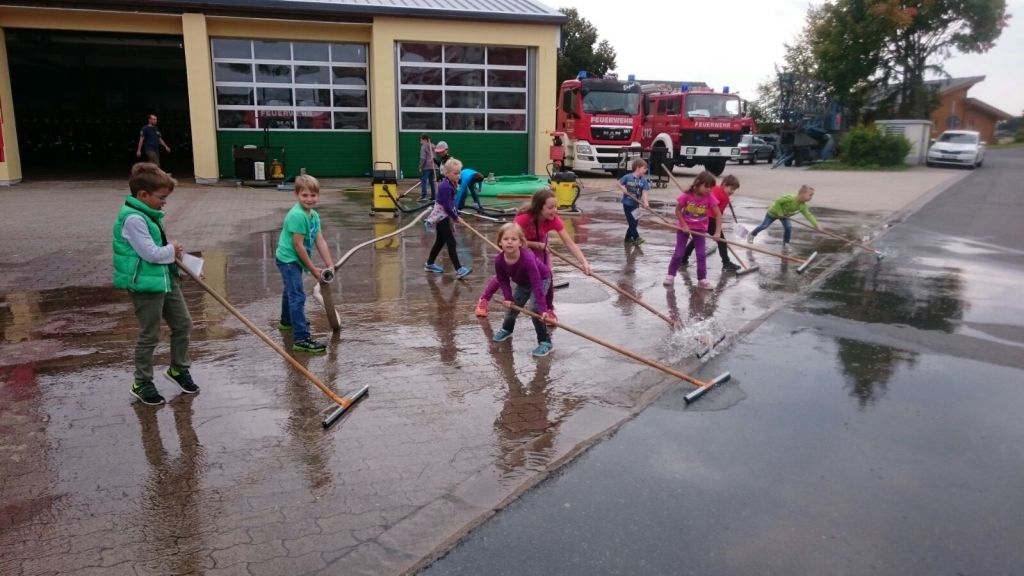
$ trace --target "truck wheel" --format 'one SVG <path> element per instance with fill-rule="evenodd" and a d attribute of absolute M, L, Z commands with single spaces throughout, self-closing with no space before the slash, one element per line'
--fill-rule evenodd
<path fill-rule="evenodd" d="M 725 169 L 726 164 L 724 160 L 718 160 L 716 161 L 712 161 L 704 164 L 705 168 L 715 176 L 720 176 Z"/>

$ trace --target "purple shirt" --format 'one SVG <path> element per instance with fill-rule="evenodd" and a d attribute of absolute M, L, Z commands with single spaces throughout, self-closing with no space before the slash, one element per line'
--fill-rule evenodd
<path fill-rule="evenodd" d="M 436 203 L 440 205 L 448 216 L 454 221 L 459 219 L 458 213 L 455 206 L 455 186 L 446 176 L 439 185 L 437 190 Z"/>
<path fill-rule="evenodd" d="M 548 311 L 546 297 L 542 281 L 551 277 L 550 269 L 528 249 L 520 249 L 520 257 L 515 263 L 509 264 L 505 259 L 504 252 L 498 253 L 495 257 L 494 262 L 497 286 L 489 285 L 482 296 L 483 300 L 490 300 L 497 288 L 501 288 L 505 301 L 513 301 L 511 283 L 530 286 L 533 293 L 537 308 L 542 314 Z"/>

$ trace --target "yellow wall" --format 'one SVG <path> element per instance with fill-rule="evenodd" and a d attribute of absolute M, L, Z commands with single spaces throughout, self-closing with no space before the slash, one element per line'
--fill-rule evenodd
<path fill-rule="evenodd" d="M 209 37 L 228 37 L 369 43 L 371 128 L 374 160 L 398 162 L 398 140 L 396 106 L 395 43 L 403 41 L 433 43 L 446 39 L 471 44 L 536 47 L 536 111 L 532 128 L 535 154 L 533 172 L 542 173 L 547 162 L 546 151 L 550 142 L 546 132 L 554 127 L 558 27 L 554 25 L 509 24 L 478 22 L 468 25 L 464 22 L 386 17 L 375 18 L 373 25 L 216 17 L 193 14 L 179 16 L 81 10 L 10 8 L 0 6 L 0 28 L 27 28 L 183 35 L 185 49 L 195 169 L 197 180 L 216 179 L 218 174 L 215 104 Z M 0 163 L 0 181 L 20 178 L 20 164 L 17 153 L 15 123 L 9 75 L 4 73 L 0 78 L 5 143 L 8 162 Z M 1 63 L 6 67 L 6 47 L 0 46 Z"/>
<path fill-rule="evenodd" d="M 445 41 L 473 44 L 536 47 L 537 51 L 535 96 L 536 112 L 532 128 L 535 154 L 533 173 L 544 173 L 550 139 L 546 132 L 553 129 L 555 121 L 555 105 L 558 26 L 475 22 L 468 26 L 466 22 L 385 17 L 374 18 L 370 50 L 371 106 L 371 122 L 374 161 L 389 161 L 398 166 L 398 136 L 396 106 L 395 41 L 436 43 Z"/>
<path fill-rule="evenodd" d="M 0 74 L 0 128 L 2 135 L 4 161 L 0 163 L 0 185 L 10 185 L 18 182 L 22 178 L 16 128 L 14 120 L 14 110 L 10 76 L 7 72 Z M 7 63 L 6 40 L 2 27 L 0 28 L 0 70 L 10 70 Z"/>

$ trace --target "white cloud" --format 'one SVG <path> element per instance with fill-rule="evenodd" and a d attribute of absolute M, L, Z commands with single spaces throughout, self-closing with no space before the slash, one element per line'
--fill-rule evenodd
<path fill-rule="evenodd" d="M 723 85 L 747 98 L 756 97 L 756 84 L 775 77 L 775 66 L 783 63 L 784 44 L 793 40 L 803 26 L 807 9 L 811 4 L 804 0 L 720 0 L 713 2 L 687 2 L 600 0 L 546 1 L 554 8 L 573 7 L 597 28 L 600 39 L 607 39 L 616 51 L 620 79 L 632 74 L 644 79 L 704 81 L 719 90 Z M 946 63 L 947 71 L 954 76 L 986 75 L 986 81 L 972 88 L 969 94 L 1012 114 L 1020 114 L 1024 106 L 1024 76 L 1019 69 L 1024 57 L 1024 0 L 1010 0 L 1007 11 L 1014 15 L 994 49 L 983 55 L 956 56 Z"/>

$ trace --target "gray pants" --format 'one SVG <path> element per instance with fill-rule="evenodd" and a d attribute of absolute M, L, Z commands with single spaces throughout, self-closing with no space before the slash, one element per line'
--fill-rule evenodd
<path fill-rule="evenodd" d="M 532 287 L 528 285 L 513 284 L 513 301 L 517 306 L 525 308 L 528 302 L 533 302 L 529 309 L 535 313 L 539 314 L 537 302 L 534 297 Z M 537 336 L 538 343 L 547 342 L 551 343 L 551 336 L 546 324 L 538 319 L 531 317 Z M 516 319 L 519 314 L 519 310 L 508 309 L 505 314 L 502 327 L 506 331 L 510 332 L 514 331 Z M 542 285 L 542 292 L 547 292 L 548 288 L 551 284 L 551 279 L 544 279 Z"/>
<path fill-rule="evenodd" d="M 180 287 L 180 281 L 172 275 L 172 291 L 167 293 L 129 292 L 139 324 L 139 333 L 135 348 L 135 382 L 153 382 L 153 358 L 155 349 L 159 340 L 161 319 L 165 319 L 170 330 L 171 366 L 176 369 L 188 369 L 191 363 L 188 353 L 192 320 Z"/>

